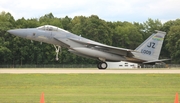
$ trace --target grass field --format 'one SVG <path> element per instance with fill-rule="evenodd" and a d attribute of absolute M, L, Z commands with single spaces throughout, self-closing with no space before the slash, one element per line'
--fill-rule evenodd
<path fill-rule="evenodd" d="M 175 94 L 176 92 L 180 93 L 180 74 L 0 74 L 0 103 L 39 103 L 40 99 L 41 93 L 44 92 L 45 103 L 174 103 Z"/>

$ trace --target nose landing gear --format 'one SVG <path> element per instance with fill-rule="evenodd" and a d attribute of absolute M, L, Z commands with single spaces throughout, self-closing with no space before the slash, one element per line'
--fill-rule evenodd
<path fill-rule="evenodd" d="M 56 56 L 55 60 L 58 61 L 60 59 L 58 58 L 59 50 L 61 52 L 60 48 L 61 50 L 61 46 L 55 45 L 54 44 L 56 55 Z"/>

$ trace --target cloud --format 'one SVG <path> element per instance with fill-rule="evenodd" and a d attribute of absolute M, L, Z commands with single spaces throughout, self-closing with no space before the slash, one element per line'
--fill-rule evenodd
<path fill-rule="evenodd" d="M 149 18 L 162 20 L 165 21 L 173 19 L 176 19 L 180 17 L 180 13 L 177 11 L 180 10 L 180 5 L 179 7 L 180 1 L 178 0 L 127 0 L 75 0 L 39 0 L 33 1 L 27 0 L 29 1 L 23 0 L 0 0 L 0 11 L 4 11 L 9 12 L 17 19 L 24 17 L 27 18 L 38 18 L 48 13 L 52 12 L 54 16 L 59 17 L 63 17 L 68 16 L 73 18 L 75 16 L 81 15 L 85 16 L 89 16 L 93 14 L 98 16 L 103 19 L 107 21 L 118 21 L 141 22 L 145 21 Z"/>

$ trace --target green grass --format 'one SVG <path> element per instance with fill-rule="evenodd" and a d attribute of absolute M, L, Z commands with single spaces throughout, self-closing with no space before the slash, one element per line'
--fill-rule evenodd
<path fill-rule="evenodd" d="M 173 103 L 174 101 L 176 91 L 180 93 L 180 74 L 0 74 L 0 103 L 39 103 L 40 99 L 41 93 L 44 92 L 45 103 Z"/>

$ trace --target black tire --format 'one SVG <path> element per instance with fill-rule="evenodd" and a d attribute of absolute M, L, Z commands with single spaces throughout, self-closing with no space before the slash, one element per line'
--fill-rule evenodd
<path fill-rule="evenodd" d="M 97 66 L 98 69 L 103 69 L 101 67 L 101 63 L 98 63 Z"/>
<path fill-rule="evenodd" d="M 98 69 L 102 69 L 100 70 L 104 69 L 103 70 L 107 68 L 107 63 L 106 62 L 102 62 L 97 64 Z"/>

